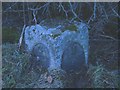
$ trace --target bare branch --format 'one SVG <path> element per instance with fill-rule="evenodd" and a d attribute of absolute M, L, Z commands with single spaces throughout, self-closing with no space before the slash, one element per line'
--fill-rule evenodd
<path fill-rule="evenodd" d="M 68 16 L 67 12 L 61 2 L 60 3 L 60 8 L 61 6 L 64 12 L 65 12 L 66 18 L 68 18 Z"/>
<path fill-rule="evenodd" d="M 117 41 L 118 40 L 113 37 L 106 35 L 100 35 L 100 36 L 112 39 L 113 40 Z"/>
<path fill-rule="evenodd" d="M 16 1 L 14 4 L 10 6 L 5 10 L 3 11 L 6 11 L 7 13 L 7 11 L 12 9 L 12 7 L 14 7 L 17 3 Z"/>
<path fill-rule="evenodd" d="M 72 2 L 69 2 L 70 8 L 72 12 L 75 17 L 73 19 L 72 17 L 71 23 L 74 19 L 78 18 L 81 22 L 82 21 L 77 15 L 74 11 L 73 8 L 72 4 L 70 3 Z"/>
<path fill-rule="evenodd" d="M 33 20 L 35 23 L 36 24 L 37 24 L 37 20 L 36 17 L 37 11 L 35 10 L 33 10 L 33 18 L 34 16 Z"/>
<path fill-rule="evenodd" d="M 27 8 L 30 10 L 36 10 L 36 11 L 48 6 L 50 3 L 51 2 L 47 2 L 47 3 L 42 6 L 41 6 L 38 8 L 32 9 L 34 8 Z"/>
<path fill-rule="evenodd" d="M 93 21 L 92 17 L 93 19 L 93 15 L 94 17 L 93 13 L 87 23 L 89 24 L 91 20 Z"/>
<path fill-rule="evenodd" d="M 93 16 L 94 14 L 94 20 L 96 17 L 96 9 L 97 5 L 96 7 L 96 2 L 94 2 L 94 11 Z"/>
<path fill-rule="evenodd" d="M 24 25 L 22 31 L 19 41 L 18 45 L 19 49 L 20 50 L 22 43 L 23 39 L 23 35 L 25 30 L 26 25 Z"/>
<path fill-rule="evenodd" d="M 111 7 L 112 10 L 116 15 L 117 16 L 120 18 L 120 15 L 116 12 L 114 8 Z"/>

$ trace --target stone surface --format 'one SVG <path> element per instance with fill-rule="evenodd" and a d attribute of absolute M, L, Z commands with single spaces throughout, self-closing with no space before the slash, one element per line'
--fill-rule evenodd
<path fill-rule="evenodd" d="M 48 63 L 48 59 L 47 61 L 46 58 L 50 58 L 49 59 L 49 65 L 47 64 L 47 68 L 49 66 L 49 69 L 53 69 L 57 68 L 60 69 L 62 64 L 61 61 L 63 60 L 64 62 L 63 66 L 64 65 L 65 66 L 70 63 L 73 65 L 72 63 L 72 59 L 74 64 L 78 64 L 76 68 L 80 68 L 81 68 L 83 64 L 88 64 L 88 51 L 89 53 L 88 44 L 89 38 L 87 25 L 86 24 L 81 22 L 81 23 L 76 24 L 77 30 L 78 31 L 71 31 L 69 30 L 61 31 L 61 26 L 59 26 L 55 28 L 49 28 L 48 30 L 44 28 L 45 27 L 39 25 L 31 26 L 26 27 L 25 32 L 25 43 L 27 47 L 28 48 L 26 48 L 28 52 L 32 52 L 33 48 L 39 43 L 41 43 L 40 45 L 41 49 L 43 44 L 44 48 L 44 50 L 39 50 L 45 52 L 47 56 L 43 58 L 44 63 L 47 63 Z M 35 54 L 39 56 L 40 57 L 42 57 L 40 53 L 39 54 Z M 72 48 L 76 48 L 75 51 L 75 53 L 73 53 L 74 49 Z M 40 51 L 35 49 L 36 53 Z M 69 61 L 66 59 L 70 59 Z M 80 67 L 79 66 L 80 63 Z M 70 68 L 69 66 L 68 68 Z M 63 59 L 62 58 L 63 56 Z"/>
<path fill-rule="evenodd" d="M 38 43 L 39 44 L 35 45 L 32 52 L 33 52 L 33 57 L 36 57 L 33 59 L 37 60 L 35 61 L 39 63 L 38 64 L 44 68 L 48 69 L 46 68 L 48 68 L 50 64 L 50 60 L 49 49 L 47 49 L 47 48 L 44 44 Z"/>
<path fill-rule="evenodd" d="M 24 36 L 25 38 L 25 43 L 27 47 L 27 51 L 32 51 L 32 50 L 34 46 L 35 45 L 40 42 L 38 41 L 40 40 L 39 37 L 40 37 L 42 33 L 46 31 L 46 29 L 39 25 L 34 25 L 36 26 L 31 25 L 33 26 L 28 26 L 26 27 Z"/>
<path fill-rule="evenodd" d="M 72 42 L 68 43 L 68 44 L 64 50 L 63 54 L 62 55 L 61 68 L 67 72 L 78 72 L 83 68 L 85 67 L 85 56 L 83 48 L 81 45 L 75 42 Z"/>

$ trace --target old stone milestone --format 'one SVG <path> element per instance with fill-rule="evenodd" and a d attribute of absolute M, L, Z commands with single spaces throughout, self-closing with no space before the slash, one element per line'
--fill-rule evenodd
<path fill-rule="evenodd" d="M 59 28 L 58 27 L 54 28 L 46 29 L 44 27 L 37 24 L 37 25 L 28 26 L 26 27 L 24 37 L 25 37 L 24 40 L 27 47 L 26 50 L 29 52 L 34 53 L 36 59 L 40 61 L 42 66 L 49 69 L 62 69 L 66 71 L 66 72 L 73 71 L 77 71 L 81 70 L 84 66 L 88 64 L 88 53 L 89 49 L 88 48 L 88 44 L 89 38 L 87 25 L 85 23 L 79 22 L 81 23 L 75 24 L 77 28 L 77 31 L 72 31 L 68 29 L 63 31 Z"/>

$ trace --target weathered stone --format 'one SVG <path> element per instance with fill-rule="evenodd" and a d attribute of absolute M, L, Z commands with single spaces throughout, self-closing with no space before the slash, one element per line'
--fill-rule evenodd
<path fill-rule="evenodd" d="M 67 72 L 79 72 L 81 70 L 83 70 L 81 69 L 85 67 L 85 57 L 83 48 L 79 43 L 73 42 L 71 42 L 69 43 L 68 44 L 64 50 L 62 55 L 61 68 Z"/>
<path fill-rule="evenodd" d="M 72 68 L 68 66 L 67 68 L 66 65 L 69 64 L 73 65 L 72 62 L 73 59 L 73 63 L 76 65 L 75 68 L 80 68 L 85 64 L 87 65 L 88 63 L 88 42 L 89 40 L 88 29 L 86 25 L 86 24 L 82 23 L 76 24 L 77 30 L 78 31 L 65 30 L 63 33 L 60 28 L 61 26 L 55 28 L 51 28 L 47 30 L 41 26 L 39 25 L 32 26 L 30 27 L 26 27 L 25 34 L 25 43 L 27 47 L 27 51 L 31 52 L 35 46 L 36 45 L 40 43 L 41 43 L 40 46 L 42 49 L 42 45 L 45 47 L 42 50 L 43 51 L 44 51 L 49 59 L 49 61 L 45 59 L 47 58 L 43 58 L 44 63 L 46 63 L 47 63 L 47 67 L 49 66 L 50 70 L 51 69 L 55 69 L 56 68 L 60 69 L 62 64 L 62 68 L 63 66 L 66 71 L 69 68 L 71 69 Z M 40 53 L 36 51 L 40 51 L 39 50 L 35 50 L 36 55 L 38 55 L 41 59 L 41 53 Z M 74 53 L 71 53 L 75 50 L 71 48 L 73 47 L 76 48 Z M 62 59 L 64 61 L 61 63 Z M 48 65 L 48 61 L 49 63 L 49 65 Z M 70 59 L 69 61 L 67 60 Z M 40 50 L 41 51 L 41 48 Z M 40 54 L 37 54 L 38 53 Z M 80 67 L 79 66 L 80 64 Z M 73 69 L 74 71 L 74 68 Z"/>
<path fill-rule="evenodd" d="M 42 34 L 43 33 L 47 30 L 46 29 L 39 25 L 34 25 L 36 26 L 27 26 L 25 30 L 25 36 L 24 34 L 25 39 L 25 43 L 27 47 L 27 51 L 30 51 L 28 52 L 32 51 L 33 47 L 38 43 L 39 43 L 40 37 Z"/>
<path fill-rule="evenodd" d="M 88 55 L 89 49 L 89 36 L 88 27 L 85 23 L 81 23 L 76 25 L 78 28 L 79 33 L 77 34 L 79 34 L 78 37 L 80 41 L 80 42 L 83 47 L 85 54 L 85 61 L 87 66 L 88 64 L 88 57 L 89 53 Z"/>
<path fill-rule="evenodd" d="M 37 61 L 40 66 L 42 66 L 42 67 L 47 69 L 48 68 L 50 64 L 50 59 L 49 61 L 50 58 L 49 49 L 47 49 L 47 48 L 44 44 L 40 43 L 36 45 L 35 45 L 32 52 L 33 52 L 33 56 L 34 56 L 36 61 Z"/>

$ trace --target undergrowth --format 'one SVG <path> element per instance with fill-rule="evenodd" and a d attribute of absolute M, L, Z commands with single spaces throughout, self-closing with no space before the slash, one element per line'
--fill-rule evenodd
<path fill-rule="evenodd" d="M 30 55 L 26 53 L 20 52 L 18 51 L 17 44 L 3 44 L 2 47 L 2 76 L 3 84 L 3 88 L 12 88 L 18 86 L 19 86 L 19 85 L 24 83 L 24 84 L 30 80 L 28 79 L 32 79 L 29 77 L 28 78 L 28 74 L 22 72 L 26 70 L 26 66 L 30 65 L 29 64 L 29 59 Z"/>
<path fill-rule="evenodd" d="M 87 73 L 89 76 L 89 83 L 91 83 L 91 87 L 94 88 L 119 88 L 119 78 L 120 78 L 117 72 L 116 74 L 107 70 L 103 65 L 99 65 L 95 66 L 90 65 L 88 71 L 88 73 Z"/>
<path fill-rule="evenodd" d="M 2 74 L 3 88 L 17 88 L 15 87 L 22 88 L 32 88 L 36 86 L 37 87 L 43 86 L 45 88 L 49 87 L 53 87 L 57 86 L 57 85 L 61 79 L 59 76 L 58 71 L 55 75 L 51 75 L 54 80 L 53 81 L 51 84 L 47 82 L 46 84 L 46 82 L 42 76 L 42 75 L 44 76 L 41 71 L 36 72 L 34 69 L 30 69 L 32 68 L 30 62 L 30 54 L 23 52 L 18 51 L 17 44 L 9 44 L 7 43 L 2 45 Z M 99 65 L 95 66 L 90 65 L 88 70 L 87 74 L 89 78 L 88 82 L 90 87 L 95 88 L 115 88 L 120 86 L 118 82 L 119 82 L 120 77 L 119 75 L 107 70 L 103 65 Z M 62 78 L 62 83 L 65 79 L 65 76 L 63 80 Z M 62 85 L 63 84 L 59 84 L 61 85 L 57 87 L 61 87 Z M 42 84 L 39 84 L 40 83 Z"/>

